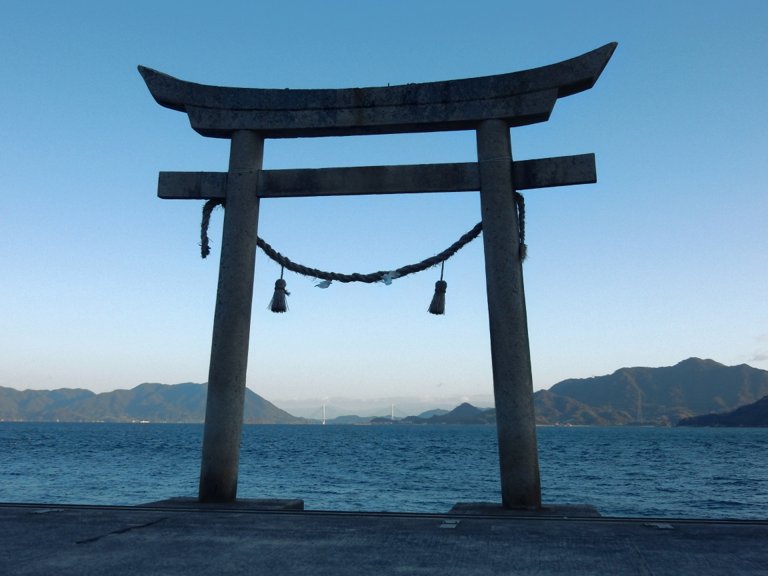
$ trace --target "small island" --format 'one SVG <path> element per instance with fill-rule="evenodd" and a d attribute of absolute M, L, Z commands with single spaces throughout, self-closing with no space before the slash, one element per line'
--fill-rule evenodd
<path fill-rule="evenodd" d="M 768 396 L 766 396 L 756 402 L 743 406 L 731 411 L 720 413 L 714 413 L 684 418 L 679 421 L 678 426 L 734 427 L 768 427 Z"/>

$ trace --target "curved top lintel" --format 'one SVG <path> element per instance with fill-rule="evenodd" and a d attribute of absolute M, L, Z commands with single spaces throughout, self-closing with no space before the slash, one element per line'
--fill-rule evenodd
<path fill-rule="evenodd" d="M 297 137 L 469 129 L 484 119 L 497 118 L 506 120 L 512 127 L 547 120 L 557 98 L 571 95 L 592 88 L 618 45 L 610 43 L 583 55 L 551 65 L 507 74 L 456 80 L 382 87 L 335 89 L 269 89 L 220 87 L 184 81 L 143 66 L 138 67 L 154 99 L 162 106 L 187 113 L 194 129 L 206 136 L 229 137 L 234 130 L 256 130 L 268 137 Z"/>

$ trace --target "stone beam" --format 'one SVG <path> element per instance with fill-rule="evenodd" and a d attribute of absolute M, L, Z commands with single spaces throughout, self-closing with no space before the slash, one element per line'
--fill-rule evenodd
<path fill-rule="evenodd" d="M 616 48 L 616 43 L 610 43 L 581 56 L 547 66 L 512 73 L 468 79 L 378 87 L 342 89 L 265 89 L 210 86 L 181 80 L 141 65 L 139 70 L 154 99 L 162 106 L 187 113 L 192 127 L 204 136 L 227 138 L 236 130 L 255 131 L 267 138 L 338 136 L 475 129 L 483 120 L 502 119 L 509 127 L 547 121 L 558 98 L 567 96 L 592 88 Z"/>
<path fill-rule="evenodd" d="M 257 185 L 257 195 L 262 198 L 417 193 L 479 191 L 480 185 L 478 163 L 441 164 L 309 169 L 263 170 Z M 594 154 L 576 155 L 514 162 L 514 179 L 517 190 L 595 183 L 596 179 L 595 159 Z M 226 197 L 227 172 L 159 172 L 158 197 L 165 199 L 209 199 Z"/>

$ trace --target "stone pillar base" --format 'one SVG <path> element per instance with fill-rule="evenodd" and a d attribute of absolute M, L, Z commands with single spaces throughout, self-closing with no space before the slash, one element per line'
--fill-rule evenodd
<path fill-rule="evenodd" d="M 238 499 L 233 502 L 221 503 L 206 503 L 200 502 L 197 498 L 187 497 L 178 497 L 140 505 L 143 507 L 170 507 L 188 509 L 197 509 L 201 510 L 210 509 L 218 509 L 248 511 L 304 511 L 304 500 L 300 499 Z"/>
<path fill-rule="evenodd" d="M 448 513 L 453 514 L 508 516 L 557 517 L 562 518 L 602 517 L 594 506 L 586 504 L 543 504 L 540 509 L 506 509 L 500 503 L 480 502 L 456 503 Z"/>

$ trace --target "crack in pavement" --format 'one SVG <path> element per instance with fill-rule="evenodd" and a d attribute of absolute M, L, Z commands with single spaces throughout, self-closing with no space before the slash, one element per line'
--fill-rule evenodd
<path fill-rule="evenodd" d="M 133 530 L 145 528 L 155 525 L 168 519 L 164 517 L 153 521 L 138 525 L 133 525 L 122 528 L 94 537 L 82 540 L 76 541 L 75 544 L 85 544 L 95 542 L 110 535 L 123 534 Z"/>

